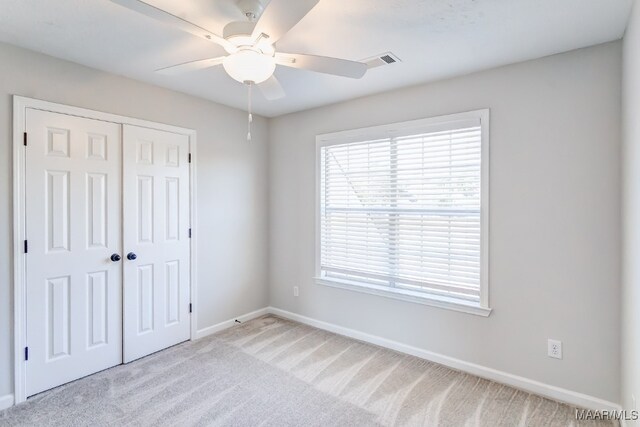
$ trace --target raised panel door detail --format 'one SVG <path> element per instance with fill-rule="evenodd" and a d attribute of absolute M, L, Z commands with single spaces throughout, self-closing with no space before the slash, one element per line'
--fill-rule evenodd
<path fill-rule="evenodd" d="M 70 157 L 70 131 L 67 129 L 47 128 L 47 155 L 55 157 Z"/>
<path fill-rule="evenodd" d="M 189 268 L 190 242 L 188 232 L 190 226 L 189 195 L 189 136 L 134 125 L 123 125 L 123 132 L 123 239 L 124 253 L 133 252 L 137 254 L 137 259 L 123 262 L 123 292 L 124 324 L 123 358 L 126 363 L 188 339 L 192 324 L 189 313 Z M 146 144 L 148 155 L 144 154 Z"/>
<path fill-rule="evenodd" d="M 137 211 L 138 215 L 138 243 L 152 243 L 153 241 L 154 214 L 153 205 L 153 188 L 154 178 L 151 176 L 138 176 L 138 207 Z"/>
<path fill-rule="evenodd" d="M 88 315 L 88 347 L 90 348 L 106 344 L 108 333 L 107 329 L 108 321 L 107 315 L 108 311 L 108 303 L 107 270 L 87 274 L 87 285 L 88 305 L 87 309 Z"/>
<path fill-rule="evenodd" d="M 48 360 L 69 356 L 70 353 L 70 276 L 61 277 L 48 279 L 46 284 L 47 288 L 47 308 L 48 314 L 47 318 L 48 352 Z"/>
<path fill-rule="evenodd" d="M 166 268 L 165 280 L 166 282 L 166 326 L 179 322 L 180 291 L 179 282 L 180 275 L 179 267 L 179 260 L 173 260 L 175 261 L 170 261 L 165 264 Z"/>
<path fill-rule="evenodd" d="M 166 162 L 166 166 L 173 167 L 179 167 L 179 146 L 175 145 L 168 145 L 167 149 Z"/>
<path fill-rule="evenodd" d="M 152 331 L 154 327 L 154 277 L 153 264 L 138 266 L 137 278 L 138 298 L 138 311 L 139 315 L 138 322 L 138 334 L 140 334 Z"/>
<path fill-rule="evenodd" d="M 167 177 L 166 182 L 166 240 L 179 240 L 179 178 L 173 177 Z"/>
<path fill-rule="evenodd" d="M 103 161 L 107 160 L 107 135 L 93 134 L 89 133 L 87 140 L 87 158 L 91 160 L 98 160 Z"/>
<path fill-rule="evenodd" d="M 24 153 L 24 190 L 25 195 L 24 228 L 29 245 L 24 278 L 24 329 L 29 352 L 25 373 L 24 393 L 18 393 L 19 397 L 30 396 L 122 363 L 123 357 L 123 337 L 122 279 L 125 262 L 112 262 L 109 257 L 115 253 L 122 255 L 123 176 L 122 125 L 108 122 L 26 107 L 23 130 L 29 135 L 28 146 Z M 131 238 L 135 239 L 135 216 L 131 215 Z M 135 180 L 129 185 L 135 194 Z M 135 153 L 130 153 L 131 162 L 135 162 Z M 130 285 L 135 292 L 135 282 Z"/>
<path fill-rule="evenodd" d="M 153 142 L 144 140 L 138 140 L 136 149 L 137 155 L 137 163 L 140 165 L 153 165 Z"/>
<path fill-rule="evenodd" d="M 108 247 L 107 238 L 107 176 L 103 174 L 88 173 L 87 178 L 87 241 L 88 248 Z"/>
<path fill-rule="evenodd" d="M 69 171 L 46 171 L 47 210 L 46 220 L 47 236 L 47 249 L 49 252 L 58 251 L 66 251 L 70 250 L 69 243 L 70 239 L 69 194 Z"/>

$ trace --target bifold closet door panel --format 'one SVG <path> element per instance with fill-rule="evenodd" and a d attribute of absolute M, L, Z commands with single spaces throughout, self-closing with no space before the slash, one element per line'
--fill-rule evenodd
<path fill-rule="evenodd" d="M 121 125 L 32 109 L 26 109 L 26 125 L 28 144 L 26 151 L 26 234 L 28 245 L 26 260 L 27 340 L 28 352 L 26 392 L 28 396 L 121 363 L 122 359 L 122 262 L 112 261 L 110 256 L 121 252 Z"/>
<path fill-rule="evenodd" d="M 123 130 L 123 184 L 124 222 L 123 226 L 124 246 L 124 284 L 123 289 L 124 305 L 124 359 L 125 363 L 189 339 L 190 335 L 190 323 L 189 304 L 190 300 L 189 189 L 189 140 L 188 136 L 146 128 L 124 125 Z"/>

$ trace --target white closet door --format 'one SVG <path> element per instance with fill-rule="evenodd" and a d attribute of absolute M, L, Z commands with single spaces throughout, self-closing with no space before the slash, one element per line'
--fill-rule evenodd
<path fill-rule="evenodd" d="M 28 241 L 28 252 L 26 258 L 27 336 L 28 352 L 26 392 L 28 396 L 121 363 L 122 359 L 122 323 L 121 288 L 122 262 L 112 261 L 110 256 L 121 251 L 121 127 L 117 124 L 30 109 L 26 110 L 28 142 L 26 150 L 26 234 Z"/>
<path fill-rule="evenodd" d="M 124 252 L 124 359 L 125 363 L 189 339 L 190 335 L 190 319 L 189 308 L 190 296 L 189 193 L 189 141 L 187 136 L 145 128 L 125 125 L 123 129 L 123 154 Z"/>

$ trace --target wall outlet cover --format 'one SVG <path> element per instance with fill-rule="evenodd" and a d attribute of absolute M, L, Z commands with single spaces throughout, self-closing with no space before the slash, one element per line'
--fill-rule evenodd
<path fill-rule="evenodd" d="M 294 297 L 298 297 L 299 295 L 299 288 L 298 286 L 294 286 L 293 289 L 293 293 Z"/>
<path fill-rule="evenodd" d="M 548 356 L 552 358 L 561 359 L 562 359 L 562 342 L 558 340 L 548 339 Z"/>

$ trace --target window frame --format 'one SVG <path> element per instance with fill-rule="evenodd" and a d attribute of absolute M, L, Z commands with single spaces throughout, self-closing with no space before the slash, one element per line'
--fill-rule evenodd
<path fill-rule="evenodd" d="M 489 143 L 489 109 L 480 109 L 471 111 L 383 125 L 316 135 L 315 170 L 315 280 L 316 284 L 370 294 L 473 314 L 488 317 L 492 310 L 489 306 L 489 173 L 490 150 Z M 331 278 L 322 277 L 321 266 L 321 191 L 321 151 L 323 147 L 361 141 L 367 139 L 378 139 L 408 135 L 414 133 L 433 132 L 450 128 L 455 122 L 468 122 L 472 120 L 480 120 L 481 136 L 480 222 L 480 299 L 478 303 L 417 291 L 413 291 Z"/>

